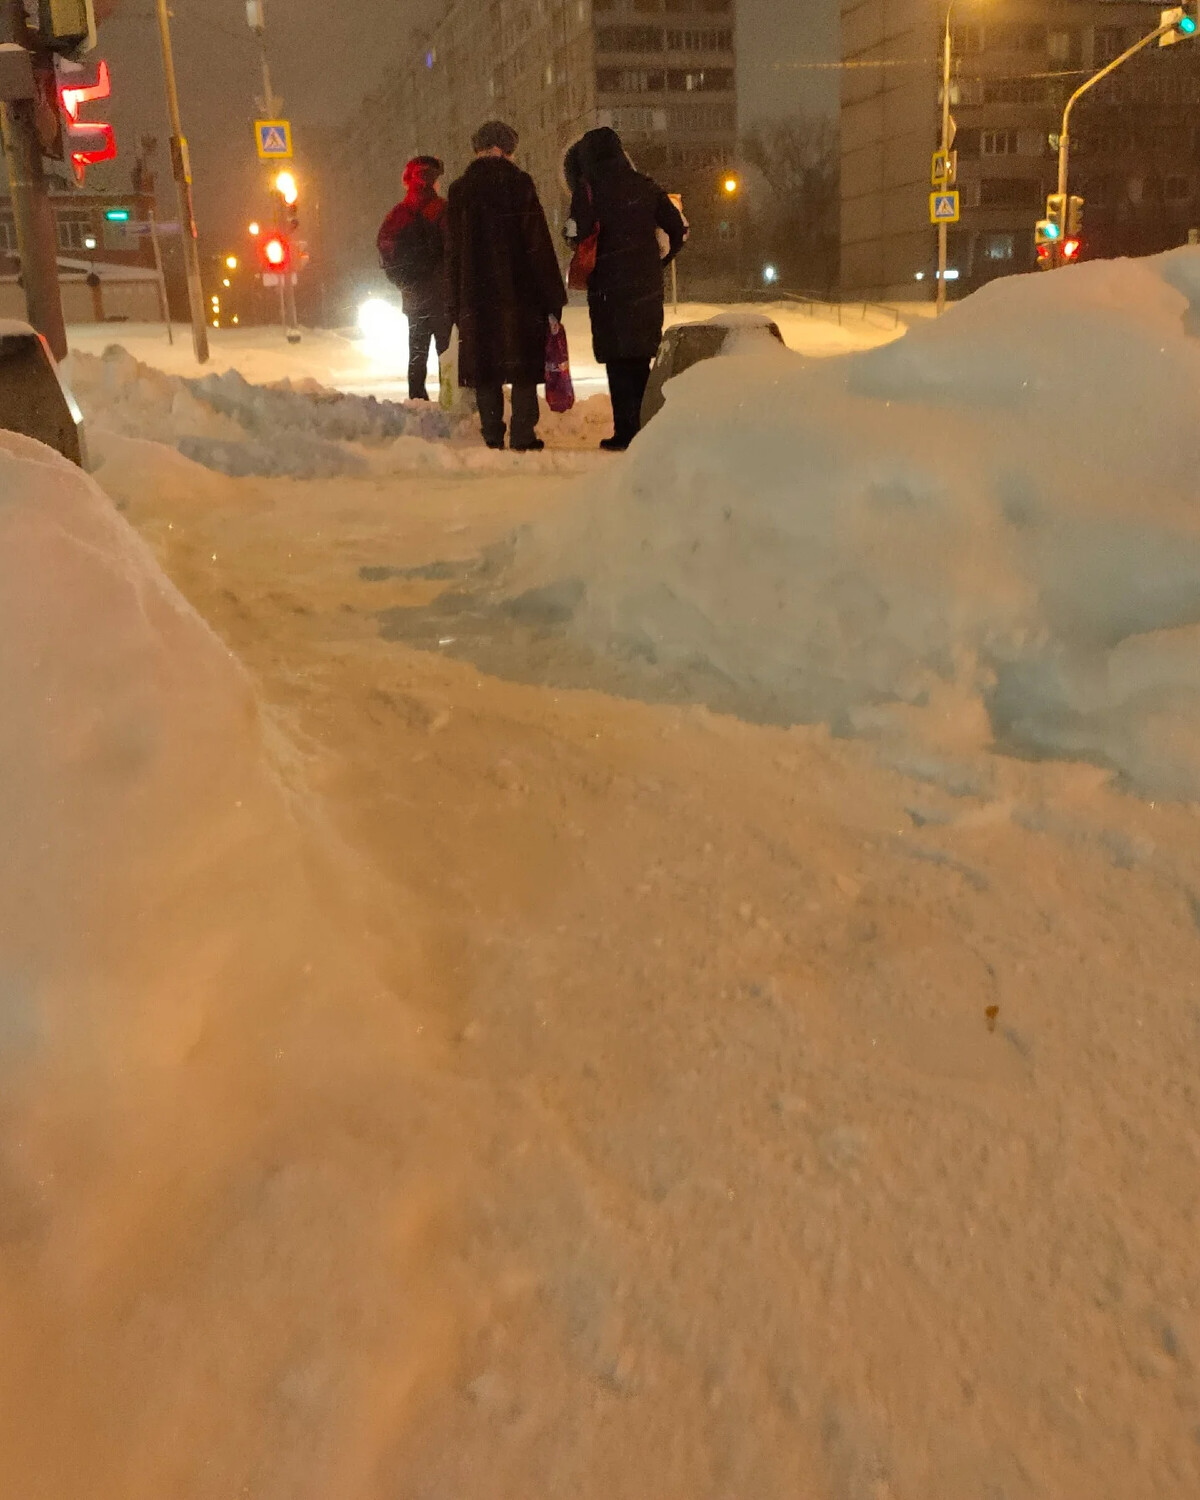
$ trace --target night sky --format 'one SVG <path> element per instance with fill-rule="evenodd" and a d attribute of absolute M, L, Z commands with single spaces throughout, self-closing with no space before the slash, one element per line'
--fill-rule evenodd
<path fill-rule="evenodd" d="M 228 236 L 245 221 L 244 202 L 255 193 L 257 164 L 253 153 L 250 122 L 260 80 L 256 45 L 246 24 L 244 0 L 173 0 L 174 39 L 185 128 L 191 141 L 201 230 Z M 434 0 L 345 0 L 265 0 L 274 85 L 296 127 L 301 156 L 305 126 L 336 122 L 377 82 L 389 59 L 401 50 L 413 26 L 437 8 Z M 743 124 L 802 105 L 831 108 L 836 91 L 833 74 L 797 71 L 780 65 L 788 61 L 831 59 L 836 53 L 837 0 L 740 0 L 739 36 Z M 119 0 L 116 16 L 101 29 L 101 49 L 112 65 L 116 98 L 112 112 L 122 153 L 118 181 L 125 181 L 139 135 L 147 131 L 167 136 L 156 28 L 151 0 Z M 160 176 L 165 175 L 165 148 L 159 158 Z"/>

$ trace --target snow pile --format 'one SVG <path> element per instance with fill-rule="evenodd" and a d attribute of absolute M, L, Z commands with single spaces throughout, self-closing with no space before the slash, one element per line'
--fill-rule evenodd
<path fill-rule="evenodd" d="M 299 390 L 286 381 L 274 387 L 251 386 L 236 370 L 188 381 L 141 364 L 117 345 L 100 357 L 76 353 L 70 358 L 69 377 L 89 420 L 118 433 L 169 444 L 202 465 L 237 478 L 248 475 L 320 478 L 367 473 L 371 464 L 362 447 L 379 447 L 405 435 L 427 440 L 447 439 L 453 427 L 449 417 L 426 403 L 396 403 L 330 391 L 306 381 Z"/>
<path fill-rule="evenodd" d="M 248 677 L 159 571 L 148 551 L 89 480 L 39 446 L 0 432 L 0 828 L 0 1324 L 0 1491 L 7 1495 L 90 1495 L 102 1500 L 170 1493 L 308 1495 L 335 1455 L 341 1465 L 327 1492 L 349 1494 L 358 1428 L 378 1419 L 379 1394 L 405 1388 L 425 1346 L 422 1275 L 407 1264 L 435 1193 L 424 1178 L 446 1170 L 426 1132 L 422 1167 L 405 1153 L 429 1106 L 410 1070 L 420 1044 L 403 1000 L 380 984 L 361 900 L 368 874 L 334 843 L 298 795 L 293 753 L 264 727 Z M 185 1469 L 201 1446 L 210 1488 Z"/>
<path fill-rule="evenodd" d="M 502 469 L 516 465 L 554 472 L 578 472 L 580 457 L 559 451 L 538 456 L 494 454 L 482 447 L 476 418 L 467 408 L 448 414 L 427 402 L 396 402 L 329 389 L 310 379 L 255 386 L 234 369 L 191 380 L 168 374 L 139 362 L 118 345 L 98 356 L 74 352 L 66 370 L 91 427 L 171 446 L 195 462 L 235 479 L 252 476 L 318 480 L 340 477 L 380 477 L 413 470 Z M 594 448 L 611 430 L 611 407 L 606 396 L 580 401 L 571 413 L 556 416 L 544 409 L 541 430 L 554 449 Z"/>
<path fill-rule="evenodd" d="M 683 673 L 702 697 L 718 686 L 750 712 L 785 721 L 828 721 L 841 731 L 976 749 L 990 740 L 1028 752 L 1084 758 L 1115 768 L 1152 794 L 1200 797 L 1200 251 L 1186 250 L 1143 262 L 1098 262 L 1058 274 L 1001 280 L 899 342 L 836 362 L 812 363 L 776 347 L 696 366 L 667 387 L 667 407 L 608 480 L 567 518 L 526 535 L 518 555 L 521 584 L 582 596 L 570 627 L 591 646 Z"/>

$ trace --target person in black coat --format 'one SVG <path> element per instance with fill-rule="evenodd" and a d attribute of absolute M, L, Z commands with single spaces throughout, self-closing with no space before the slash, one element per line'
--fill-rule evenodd
<path fill-rule="evenodd" d="M 567 295 L 549 228 L 533 180 L 510 160 L 519 141 L 516 131 L 506 124 L 491 121 L 473 136 L 476 159 L 449 189 L 446 221 L 449 312 L 459 332 L 459 385 L 476 390 L 484 439 L 491 448 L 502 448 L 505 436 L 503 386 L 512 385 L 512 428 L 509 445 L 516 451 L 538 450 L 544 446 L 535 431 L 540 414 L 536 387 L 545 380 L 545 358 L 550 319 L 560 320 Z"/>
<path fill-rule="evenodd" d="M 572 198 L 571 216 L 566 228 L 568 241 L 576 245 L 598 231 L 596 263 L 587 286 L 595 359 L 606 366 L 614 414 L 614 435 L 600 446 L 623 452 L 640 430 L 640 413 L 651 367 L 661 341 L 665 317 L 663 269 L 684 247 L 687 224 L 666 193 L 651 179 L 635 170 L 614 130 L 606 127 L 589 131 L 568 151 L 563 169 Z"/>

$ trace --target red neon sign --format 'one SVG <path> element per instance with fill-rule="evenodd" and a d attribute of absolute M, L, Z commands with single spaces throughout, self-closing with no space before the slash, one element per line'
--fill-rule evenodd
<path fill-rule="evenodd" d="M 102 59 L 98 64 L 95 83 L 59 84 L 59 95 L 62 108 L 67 120 L 67 134 L 71 144 L 69 155 L 77 180 L 83 182 L 87 167 L 115 158 L 117 154 L 114 129 L 110 123 L 80 121 L 79 112 L 82 106 L 111 97 L 111 82 L 109 65 Z M 76 144 L 96 137 L 100 137 L 95 145 Z"/>

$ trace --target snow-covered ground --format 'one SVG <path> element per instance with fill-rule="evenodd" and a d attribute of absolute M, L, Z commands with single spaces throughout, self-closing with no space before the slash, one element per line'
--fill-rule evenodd
<path fill-rule="evenodd" d="M 823 361 L 754 348 L 687 373 L 626 459 L 585 452 L 604 413 L 589 402 L 534 462 L 482 452 L 467 423 L 420 433 L 405 412 L 219 380 L 202 390 L 122 355 L 74 361 L 98 469 L 86 480 L 24 441 L 0 438 L 0 782 L 7 850 L 0 888 L 0 1493 L 23 1497 L 524 1500 L 529 1498 L 1147 1500 L 1200 1493 L 1200 1126 L 1200 855 L 1192 644 L 1200 613 L 1195 422 L 1200 253 L 1000 284 L 890 347 Z"/>

